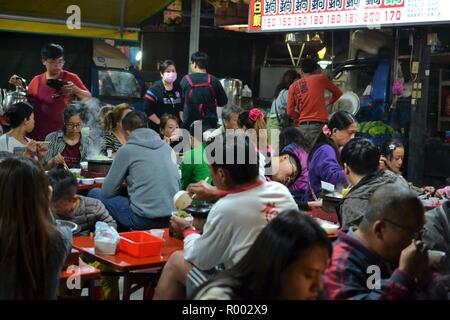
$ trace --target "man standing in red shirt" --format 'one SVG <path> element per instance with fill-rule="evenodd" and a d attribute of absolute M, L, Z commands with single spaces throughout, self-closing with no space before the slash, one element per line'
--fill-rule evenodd
<path fill-rule="evenodd" d="M 60 45 L 52 43 L 44 46 L 41 51 L 42 63 L 46 68 L 46 72 L 36 76 L 32 80 L 29 85 L 28 92 L 28 98 L 34 105 L 35 127 L 29 136 L 33 139 L 42 142 L 49 133 L 60 130 L 63 126 L 63 112 L 66 106 L 70 104 L 75 97 L 81 100 L 87 100 L 91 98 L 91 94 L 76 74 L 63 70 L 64 60 L 64 53 L 63 49 Z M 14 85 L 19 86 L 23 85 L 16 75 L 13 75 L 9 82 Z M 47 83 L 49 79 L 53 79 L 55 84 Z M 64 81 L 59 88 L 57 80 Z"/>
<path fill-rule="evenodd" d="M 325 74 L 319 73 L 314 73 L 318 68 L 318 64 L 313 60 L 308 58 L 302 61 L 300 73 L 302 77 L 293 83 L 289 88 L 288 94 L 287 113 L 290 118 L 294 119 L 305 138 L 309 148 L 312 148 L 324 125 L 328 123 L 328 113 L 326 107 L 324 94 L 326 89 L 332 93 L 329 103 L 334 104 L 341 96 L 342 92 Z"/>

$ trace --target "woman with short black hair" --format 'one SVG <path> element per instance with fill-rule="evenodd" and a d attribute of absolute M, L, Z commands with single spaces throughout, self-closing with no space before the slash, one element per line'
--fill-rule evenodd
<path fill-rule="evenodd" d="M 35 128 L 34 109 L 28 102 L 20 102 L 12 105 L 5 113 L 5 118 L 8 120 L 11 130 L 0 137 L 0 151 L 5 153 L 4 157 L 8 157 L 10 155 L 22 155 L 26 157 L 32 157 L 42 163 L 48 152 L 47 146 L 41 141 L 35 141 L 25 136 Z"/>

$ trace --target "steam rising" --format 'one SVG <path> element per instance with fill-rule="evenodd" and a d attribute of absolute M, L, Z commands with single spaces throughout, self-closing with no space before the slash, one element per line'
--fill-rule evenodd
<path fill-rule="evenodd" d="M 103 132 L 100 114 L 103 106 L 99 99 L 93 98 L 87 101 L 86 101 L 81 104 L 81 108 L 83 109 L 84 121 L 85 125 L 82 131 L 82 135 L 88 135 L 90 141 L 88 149 L 87 158 L 90 159 L 94 158 L 99 155 L 100 155 Z"/>

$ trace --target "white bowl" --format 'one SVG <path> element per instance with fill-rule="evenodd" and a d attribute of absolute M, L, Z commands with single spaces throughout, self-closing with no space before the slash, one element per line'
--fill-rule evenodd
<path fill-rule="evenodd" d="M 185 191 L 181 190 L 176 193 L 173 198 L 175 208 L 178 209 L 178 210 L 187 208 L 192 202 L 192 198 L 190 196 L 187 191 Z"/>
<path fill-rule="evenodd" d="M 175 212 L 172 212 L 172 216 L 173 215 L 177 217 L 185 220 L 189 222 L 193 222 L 194 219 L 192 215 L 189 214 L 189 216 L 184 218 L 182 218 L 178 216 L 178 212 L 177 211 L 173 211 Z"/>
<path fill-rule="evenodd" d="M 85 185 L 93 185 L 95 181 L 93 178 L 83 178 L 82 180 L 81 178 L 81 183 Z"/>
<path fill-rule="evenodd" d="M 436 250 L 428 250 L 429 264 L 432 265 L 436 265 L 440 263 L 446 255 L 446 253 L 442 251 Z"/>
<path fill-rule="evenodd" d="M 95 183 L 98 183 L 103 184 L 105 179 L 104 177 L 96 177 L 98 178 L 94 178 Z"/>
<path fill-rule="evenodd" d="M 74 174 L 79 174 L 81 173 L 81 169 L 79 168 L 70 168 L 69 171 Z"/>
<path fill-rule="evenodd" d="M 84 161 L 85 162 L 80 162 L 81 169 L 86 171 L 87 169 L 88 171 L 88 162 Z"/>
<path fill-rule="evenodd" d="M 339 225 L 335 224 L 325 220 L 320 219 L 319 221 L 318 221 L 321 227 L 325 230 L 328 235 L 333 235 L 337 234 L 339 227 Z"/>

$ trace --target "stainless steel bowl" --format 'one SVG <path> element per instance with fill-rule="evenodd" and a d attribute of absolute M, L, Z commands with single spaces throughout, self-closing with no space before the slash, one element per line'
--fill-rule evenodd
<path fill-rule="evenodd" d="M 71 221 L 56 219 L 56 224 L 59 226 L 63 227 L 67 227 L 71 230 L 72 234 L 75 234 L 79 232 L 80 230 L 80 229 L 79 225 Z"/>

